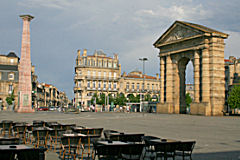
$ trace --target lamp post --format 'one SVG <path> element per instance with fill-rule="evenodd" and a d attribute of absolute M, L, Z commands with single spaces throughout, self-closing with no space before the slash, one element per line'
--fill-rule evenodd
<path fill-rule="evenodd" d="M 139 60 L 143 62 L 143 75 L 142 73 L 143 77 L 143 85 L 141 86 L 143 86 L 142 90 L 144 90 L 145 86 L 145 75 L 144 77 L 145 71 L 145 61 L 149 60 L 146 58 L 139 58 Z M 143 110 L 142 104 L 142 100 L 141 91 L 140 92 L 140 112 L 144 111 Z M 144 95 L 144 94 L 143 93 L 143 95 Z"/>

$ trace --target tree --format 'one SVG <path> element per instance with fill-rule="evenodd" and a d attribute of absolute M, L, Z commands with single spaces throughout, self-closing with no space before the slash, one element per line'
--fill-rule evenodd
<path fill-rule="evenodd" d="M 114 104 L 117 105 L 118 105 L 122 106 L 126 104 L 127 100 L 124 95 L 125 94 L 117 94 L 117 96 L 114 100 Z"/>
<path fill-rule="evenodd" d="M 192 99 L 189 93 L 187 93 L 185 97 L 186 106 L 189 107 L 190 107 L 191 102 L 192 104 Z"/>
<path fill-rule="evenodd" d="M 240 86 L 234 86 L 231 90 L 229 94 L 228 101 L 227 99 L 228 104 L 232 110 L 233 109 L 240 108 Z"/>
<path fill-rule="evenodd" d="M 146 94 L 144 98 L 145 101 L 152 101 L 151 95 L 150 94 Z"/>
<path fill-rule="evenodd" d="M 14 89 L 11 94 L 7 97 L 6 96 L 6 101 L 8 105 L 12 105 L 14 100 Z"/>

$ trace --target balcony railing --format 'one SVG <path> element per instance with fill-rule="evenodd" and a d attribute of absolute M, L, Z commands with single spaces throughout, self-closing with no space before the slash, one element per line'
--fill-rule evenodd
<path fill-rule="evenodd" d="M 99 76 L 101 77 L 97 76 L 86 76 L 85 78 L 88 80 L 108 80 L 113 81 L 117 81 L 121 78 L 113 77 L 109 77 Z"/>

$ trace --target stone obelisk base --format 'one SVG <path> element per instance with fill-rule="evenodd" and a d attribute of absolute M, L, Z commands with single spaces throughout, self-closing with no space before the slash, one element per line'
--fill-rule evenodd
<path fill-rule="evenodd" d="M 33 109 L 32 108 L 31 96 L 28 95 L 30 95 L 28 90 L 28 93 L 27 91 L 25 92 L 24 93 L 23 91 L 19 93 L 19 102 L 20 100 L 19 105 L 19 107 L 17 111 L 17 112 L 22 113 L 31 113 L 36 111 Z"/>

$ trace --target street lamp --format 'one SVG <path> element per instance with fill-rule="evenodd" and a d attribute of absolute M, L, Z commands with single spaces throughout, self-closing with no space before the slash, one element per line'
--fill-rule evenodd
<path fill-rule="evenodd" d="M 145 71 L 145 61 L 149 60 L 146 58 L 139 58 L 139 60 L 143 62 L 143 75 L 142 73 L 143 77 L 143 85 L 141 86 L 143 86 L 142 90 L 144 90 L 145 84 L 145 75 L 144 77 Z M 140 90 L 140 112 L 143 110 L 142 105 L 142 101 L 141 103 L 142 99 L 141 92 Z"/>

